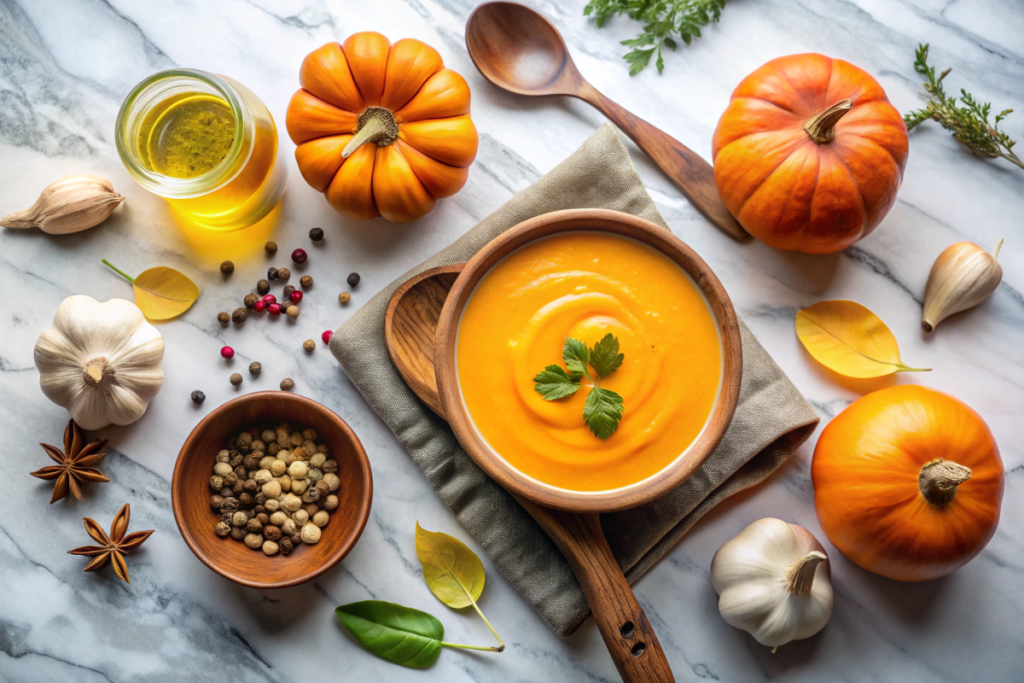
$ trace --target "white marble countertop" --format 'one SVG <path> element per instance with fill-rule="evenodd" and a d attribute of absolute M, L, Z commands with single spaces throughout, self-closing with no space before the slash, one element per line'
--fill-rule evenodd
<path fill-rule="evenodd" d="M 74 173 L 104 174 L 128 199 L 108 223 L 89 232 L 58 238 L 31 231 L 0 231 L 0 274 L 7 288 L 0 318 L 0 435 L 0 679 L 7 681 L 289 680 L 490 681 L 618 680 L 595 626 L 589 622 L 568 640 L 559 640 L 492 567 L 481 605 L 510 647 L 501 656 L 446 651 L 428 671 L 412 672 L 369 656 L 342 631 L 332 613 L 338 604 L 375 597 L 425 609 L 443 619 L 450 640 L 485 643 L 490 637 L 480 619 L 451 612 L 429 595 L 412 544 L 415 522 L 454 534 L 478 549 L 432 492 L 423 475 L 360 397 L 323 345 L 306 357 L 300 341 L 334 328 L 383 285 L 448 244 L 578 147 L 603 119 L 582 103 L 559 99 L 529 100 L 498 91 L 477 74 L 463 45 L 463 27 L 474 0 L 246 1 L 2 0 L 0 7 L 0 214 L 27 207 L 49 181 Z M 909 164 L 897 204 L 875 234 L 842 254 L 819 258 L 779 252 L 758 243 L 740 247 L 706 223 L 662 174 L 631 144 L 633 159 L 669 225 L 713 266 L 756 336 L 826 420 L 863 392 L 893 383 L 918 382 L 954 393 L 984 415 L 1001 445 L 1007 476 L 1001 526 L 987 549 L 969 565 L 944 580 L 902 585 L 862 571 L 830 547 L 837 600 L 825 631 L 773 654 L 720 619 L 708 572 L 713 551 L 754 519 L 772 515 L 803 525 L 824 541 L 812 504 L 809 462 L 815 437 L 769 482 L 715 509 L 635 589 L 658 632 L 678 680 L 1012 681 L 1024 667 L 1024 447 L 1024 232 L 1024 172 L 1005 163 L 972 158 L 933 123 L 912 134 Z M 214 236 L 176 225 L 165 202 L 137 187 L 119 162 L 113 143 L 114 115 L 130 87 L 154 71 L 181 65 L 228 74 L 254 89 L 281 123 L 304 54 L 360 29 L 425 40 L 470 81 L 481 147 L 466 189 L 411 226 L 339 218 L 296 172 L 288 139 L 281 137 L 290 168 L 287 194 L 277 219 L 245 231 Z M 1022 111 L 1006 121 L 1011 134 L 1024 139 L 1024 15 L 1017 0 L 730 0 L 719 24 L 666 58 L 666 71 L 629 78 L 618 41 L 638 33 L 640 25 L 621 18 L 600 31 L 581 15 L 584 1 L 528 0 L 562 28 L 580 69 L 600 90 L 707 156 L 715 124 L 735 83 L 766 60 L 787 53 L 815 50 L 852 61 L 876 75 L 901 112 L 918 106 L 919 78 L 911 68 L 917 42 L 931 42 L 933 64 L 954 67 L 947 85 Z M 353 426 L 369 452 L 375 479 L 374 509 L 361 541 L 343 564 L 306 586 L 271 593 L 241 588 L 212 573 L 194 557 L 178 535 L 170 507 L 169 483 L 179 446 L 200 417 L 235 394 L 217 350 L 226 342 L 238 351 L 235 370 L 259 359 L 265 370 L 241 392 L 273 388 L 284 375 L 295 378 L 298 391 L 331 407 Z M 59 443 L 68 415 L 40 392 L 31 348 L 62 300 L 72 294 L 131 298 L 129 286 L 99 264 L 104 256 L 130 272 L 167 264 L 189 273 L 205 292 L 184 318 L 159 326 L 166 340 L 164 388 L 139 423 L 98 433 L 111 441 L 102 469 L 113 482 L 89 487 L 85 499 L 47 506 L 50 485 L 27 476 L 47 461 L 37 442 Z M 795 310 L 827 298 L 852 298 L 876 310 L 896 333 L 906 362 L 935 368 L 932 373 L 871 382 L 841 381 L 810 360 L 792 333 Z M 1002 236 L 1004 282 L 988 302 L 924 339 L 918 323 L 924 283 L 933 258 L 950 243 L 968 238 L 990 249 Z M 268 267 L 261 246 L 271 235 L 281 246 L 278 262 L 296 246 L 309 248 L 315 285 L 298 322 L 252 320 L 240 330 L 223 328 L 215 321 Z M 82 515 L 107 523 L 125 501 L 132 503 L 132 528 L 157 531 L 129 560 L 132 584 L 81 571 L 85 561 L 65 552 L 87 542 Z M 363 275 L 350 307 L 341 309 L 335 298 L 351 270 Z M 216 264 L 229 257 L 238 266 L 230 285 L 223 285 Z M 318 225 L 329 234 L 324 246 L 310 249 L 307 231 Z M 208 395 L 202 408 L 188 400 L 194 388 Z"/>

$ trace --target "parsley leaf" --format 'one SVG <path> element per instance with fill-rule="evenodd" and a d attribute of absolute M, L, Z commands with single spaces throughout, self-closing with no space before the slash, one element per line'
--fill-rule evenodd
<path fill-rule="evenodd" d="M 623 410 L 623 398 L 615 392 L 599 387 L 594 387 L 587 396 L 582 416 L 591 430 L 599 439 L 606 440 L 616 431 L 618 423 L 621 419 Z"/>
<path fill-rule="evenodd" d="M 631 19 L 644 22 L 643 32 L 636 38 L 622 41 L 622 44 L 633 49 L 623 57 L 630 66 L 629 73 L 634 76 L 648 66 L 652 57 L 657 54 L 655 63 L 659 73 L 663 72 L 662 46 L 675 50 L 677 45 L 674 35 L 688 45 L 694 37 L 701 37 L 700 27 L 718 21 L 727 0 L 590 0 L 584 9 L 584 16 L 594 16 L 598 28 L 604 26 L 615 15 L 626 15 Z"/>
<path fill-rule="evenodd" d="M 535 385 L 535 390 L 541 394 L 545 400 L 557 400 L 574 394 L 580 387 L 580 381 L 582 373 L 567 374 L 559 365 L 549 365 L 540 373 L 533 378 Z"/>
<path fill-rule="evenodd" d="M 545 400 L 554 401 L 574 395 L 579 390 L 584 375 L 590 382 L 591 389 L 586 398 L 583 413 L 584 420 L 596 437 L 607 440 L 616 430 L 624 409 L 622 397 L 615 392 L 600 387 L 600 380 L 617 370 L 623 363 L 624 355 L 619 352 L 619 340 L 609 333 L 590 349 L 582 341 L 572 338 L 565 338 L 562 355 L 568 371 L 557 365 L 550 365 L 534 377 L 535 389 Z M 596 379 L 589 372 L 588 365 L 593 367 L 596 372 Z"/>

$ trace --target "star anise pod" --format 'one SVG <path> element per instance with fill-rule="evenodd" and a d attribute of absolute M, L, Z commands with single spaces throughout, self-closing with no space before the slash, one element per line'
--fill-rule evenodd
<path fill-rule="evenodd" d="M 95 468 L 107 454 L 96 452 L 108 442 L 104 440 L 83 445 L 84 435 L 81 428 L 71 419 L 64 435 L 64 452 L 49 444 L 40 444 L 58 465 L 45 467 L 30 474 L 45 480 L 57 479 L 50 505 L 66 496 L 69 490 L 78 499 L 82 498 L 81 482 L 110 482 Z"/>
<path fill-rule="evenodd" d="M 84 525 L 89 535 L 101 545 L 95 546 L 85 546 L 69 551 L 69 554 L 76 555 L 90 556 L 94 558 L 89 562 L 84 571 L 94 571 L 105 565 L 109 559 L 117 577 L 130 584 L 128 572 L 123 553 L 138 547 L 155 531 L 150 530 L 126 534 L 130 518 L 130 506 L 126 503 L 116 515 L 112 523 L 109 537 L 95 521 L 89 518 L 83 518 Z"/>

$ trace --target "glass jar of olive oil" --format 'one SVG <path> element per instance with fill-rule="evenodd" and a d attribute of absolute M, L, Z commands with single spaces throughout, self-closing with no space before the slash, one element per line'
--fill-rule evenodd
<path fill-rule="evenodd" d="M 145 188 L 167 199 L 178 213 L 199 225 L 216 230 L 233 230 L 251 225 L 266 216 L 278 203 L 284 192 L 286 176 L 285 164 L 279 162 L 277 129 L 268 108 L 248 88 L 229 78 L 191 69 L 172 69 L 154 74 L 137 85 L 122 104 L 116 123 L 116 144 L 120 157 L 130 173 Z"/>

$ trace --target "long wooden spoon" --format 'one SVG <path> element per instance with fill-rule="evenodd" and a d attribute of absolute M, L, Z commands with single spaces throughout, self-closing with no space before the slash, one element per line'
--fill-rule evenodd
<path fill-rule="evenodd" d="M 485 2 L 472 12 L 466 24 L 466 41 L 469 54 L 482 75 L 497 86 L 514 93 L 529 96 L 562 95 L 576 97 L 596 107 L 653 159 L 704 216 L 728 235 L 741 242 L 749 241 L 751 237 L 725 207 L 718 192 L 711 165 L 696 153 L 658 128 L 634 115 L 602 94 L 584 79 L 576 67 L 558 30 L 545 16 L 530 8 L 515 2 Z"/>
<path fill-rule="evenodd" d="M 546 532 L 569 562 L 585 594 L 604 641 L 623 680 L 628 683 L 673 683 L 674 677 L 655 633 L 623 574 L 605 538 L 598 513 L 578 514 L 544 508 L 519 496 L 514 497 Z M 396 368 L 413 392 L 433 411 L 441 417 L 445 417 L 437 387 L 434 366 L 435 334 L 446 297 L 465 264 L 457 264 L 432 269 L 415 276 L 398 288 L 389 303 L 385 320 L 385 340 L 390 357 Z"/>

